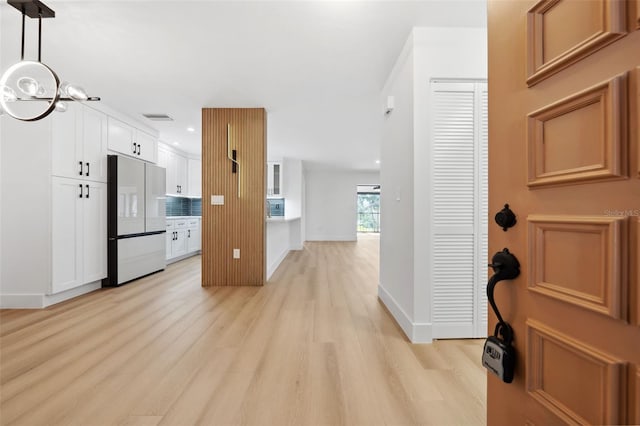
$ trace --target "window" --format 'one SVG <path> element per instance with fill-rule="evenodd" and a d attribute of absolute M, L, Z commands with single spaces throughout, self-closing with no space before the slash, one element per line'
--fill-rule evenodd
<path fill-rule="evenodd" d="M 358 192 L 357 206 L 358 216 L 357 231 L 364 233 L 380 233 L 380 193 L 362 192 Z"/>

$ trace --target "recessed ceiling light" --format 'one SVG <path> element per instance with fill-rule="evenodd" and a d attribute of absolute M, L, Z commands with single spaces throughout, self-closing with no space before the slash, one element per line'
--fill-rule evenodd
<path fill-rule="evenodd" d="M 375 160 L 376 164 L 380 164 L 380 160 L 376 160 L 376 162 Z"/>
<path fill-rule="evenodd" d="M 173 145 L 177 146 L 181 145 L 177 142 L 173 142 Z"/>
<path fill-rule="evenodd" d="M 187 130 L 189 132 L 195 132 L 195 128 L 191 127 L 188 127 Z"/>

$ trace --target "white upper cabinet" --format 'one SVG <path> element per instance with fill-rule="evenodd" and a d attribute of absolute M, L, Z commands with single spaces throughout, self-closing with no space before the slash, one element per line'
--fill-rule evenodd
<path fill-rule="evenodd" d="M 107 182 L 107 116 L 103 113 L 83 106 L 82 134 L 83 144 L 83 154 L 85 170 L 83 170 L 86 179 L 99 182 Z"/>
<path fill-rule="evenodd" d="M 66 112 L 52 115 L 52 175 L 57 176 L 103 182 L 107 182 L 107 170 L 106 166 L 107 152 L 107 115 L 77 103 L 70 103 Z"/>
<path fill-rule="evenodd" d="M 122 154 L 138 157 L 137 151 L 138 151 L 137 145 L 134 140 L 135 129 L 132 127 L 112 117 L 109 117 L 108 122 L 108 148 L 113 151 L 116 151 Z"/>
<path fill-rule="evenodd" d="M 157 163 L 157 139 L 153 136 L 145 132 L 140 130 L 136 130 L 135 140 L 138 145 L 138 156 L 142 159 L 153 163 Z"/>
<path fill-rule="evenodd" d="M 187 180 L 188 174 L 188 160 L 187 158 L 168 149 L 165 145 L 160 144 L 158 148 L 158 165 L 166 168 L 166 193 L 173 195 L 183 195 L 181 196 L 191 195 L 188 191 L 188 184 Z"/>
<path fill-rule="evenodd" d="M 283 170 L 281 162 L 267 162 L 267 197 L 279 198 L 283 196 L 282 181 L 282 174 Z"/>
<path fill-rule="evenodd" d="M 132 126 L 110 116 L 108 122 L 108 148 L 113 151 L 136 158 L 154 163 L 157 161 L 157 141 L 155 137 Z"/>
<path fill-rule="evenodd" d="M 176 183 L 179 190 L 179 195 L 188 195 L 187 171 L 188 163 L 188 159 L 175 153 L 176 175 Z"/>
<path fill-rule="evenodd" d="M 189 195 L 197 197 L 201 197 L 202 193 L 202 164 L 201 160 L 189 159 L 188 162 L 188 189 Z"/>

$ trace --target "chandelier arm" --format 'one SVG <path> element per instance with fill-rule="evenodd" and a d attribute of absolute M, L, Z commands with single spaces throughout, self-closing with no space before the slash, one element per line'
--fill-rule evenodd
<path fill-rule="evenodd" d="M 39 20 L 38 39 L 38 62 L 41 62 L 41 39 L 42 39 L 41 35 L 42 29 L 42 15 L 41 11 L 39 11 L 38 22 Z"/>
<path fill-rule="evenodd" d="M 25 42 L 25 22 L 26 16 L 25 11 L 23 6 L 22 13 L 22 35 L 21 54 L 21 60 L 24 60 Z"/>

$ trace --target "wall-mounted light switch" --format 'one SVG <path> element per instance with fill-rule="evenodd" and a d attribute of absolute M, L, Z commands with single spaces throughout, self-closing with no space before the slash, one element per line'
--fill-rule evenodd
<path fill-rule="evenodd" d="M 240 259 L 240 249 L 233 249 L 233 258 L 236 259 Z"/>
<path fill-rule="evenodd" d="M 224 195 L 211 195 L 211 205 L 224 205 Z"/>

